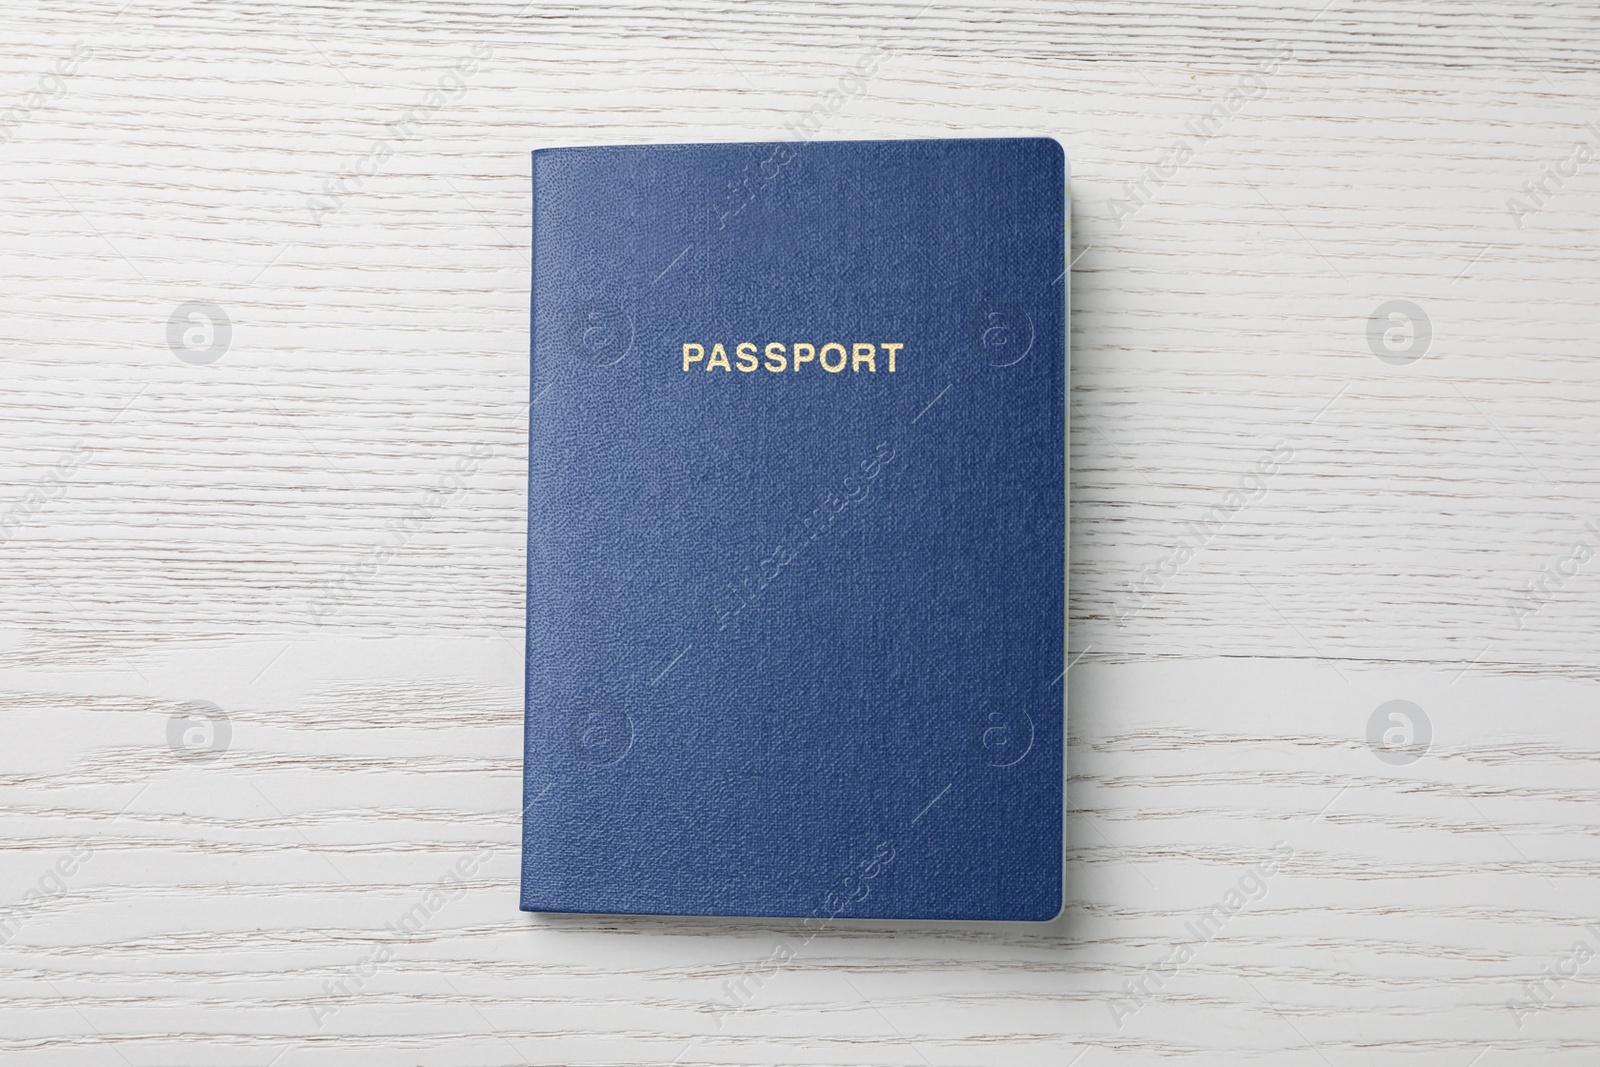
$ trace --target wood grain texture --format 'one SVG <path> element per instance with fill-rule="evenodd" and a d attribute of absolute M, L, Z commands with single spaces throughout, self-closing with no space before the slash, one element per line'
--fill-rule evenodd
<path fill-rule="evenodd" d="M 1600 559 L 1600 372 L 1595 371 L 1600 168 L 1572 146 L 1599 143 L 1600 11 L 1550 2 L 1063 3 L 295 4 L 71 2 L 0 13 L 0 244 L 8 283 L 0 289 L 0 709 L 9 742 L 0 755 L 0 1059 L 9 1064 L 1143 1064 L 1589 1064 L 1600 1037 L 1600 927 L 1599 765 Z M 779 138 L 834 91 L 823 137 L 1044 133 L 1061 137 L 1074 160 L 1072 642 L 1067 911 L 1046 926 L 841 923 L 809 938 L 789 923 L 531 917 L 518 912 L 529 148 L 547 144 Z M 1366 739 L 1375 708 L 1412 700 L 1432 725 L 1427 754 L 1403 766 L 1380 760 Z M 191 300 L 225 309 L 232 341 L 214 364 L 191 365 L 169 348 L 168 318 Z M 1403 367 L 1374 356 L 1368 319 L 1396 298 L 1421 307 L 1432 326 L 1425 356 Z M 179 758 L 168 725 L 198 700 L 222 709 L 232 733 L 213 761 Z M 887 58 L 860 87 L 841 80 L 874 47 Z M 1220 104 L 1226 117 L 1204 138 L 1193 127 Z"/>

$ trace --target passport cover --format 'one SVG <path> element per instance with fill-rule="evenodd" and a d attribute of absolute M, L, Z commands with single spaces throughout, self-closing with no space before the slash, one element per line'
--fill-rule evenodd
<path fill-rule="evenodd" d="M 521 905 L 526 911 L 833 918 L 1049 920 L 1062 908 L 1068 188 L 1065 153 L 1054 139 L 1015 138 L 560 148 L 534 151 L 524 821 Z"/>

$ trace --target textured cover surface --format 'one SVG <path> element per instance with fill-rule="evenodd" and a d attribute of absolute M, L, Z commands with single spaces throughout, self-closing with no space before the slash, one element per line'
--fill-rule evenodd
<path fill-rule="evenodd" d="M 541 911 L 778 916 L 1046 920 L 1060 911 L 1062 882 L 1067 187 L 1064 152 L 1048 138 L 554 148 L 533 153 L 533 241 L 523 909 Z"/>

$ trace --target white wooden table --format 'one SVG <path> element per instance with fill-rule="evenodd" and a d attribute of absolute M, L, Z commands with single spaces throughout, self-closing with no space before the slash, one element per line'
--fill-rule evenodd
<path fill-rule="evenodd" d="M 1600 728 L 1600 314 L 1600 10 L 1539 0 L 1265 5 L 1069 0 L 984 6 L 957 3 L 361 4 L 73 0 L 0 13 L 3 418 L 0 422 L 0 811 L 0 1062 L 56 1065 L 981 1064 L 1589 1064 L 1600 1052 Z M 1067 912 L 1044 927 L 841 923 L 803 944 L 793 923 L 533 917 L 517 911 L 530 148 L 545 144 L 784 138 L 809 113 L 831 138 L 1046 132 L 1068 144 L 1074 163 L 1072 644 Z"/>

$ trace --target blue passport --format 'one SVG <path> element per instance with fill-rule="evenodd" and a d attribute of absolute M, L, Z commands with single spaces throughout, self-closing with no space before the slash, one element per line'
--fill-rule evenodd
<path fill-rule="evenodd" d="M 1065 154 L 1054 139 L 1010 138 L 561 148 L 534 151 L 524 819 L 521 904 L 525 911 L 840 918 L 1051 920 L 1063 906 L 1068 182 Z"/>

